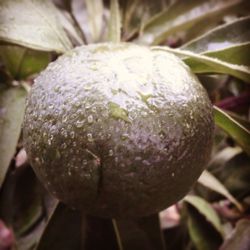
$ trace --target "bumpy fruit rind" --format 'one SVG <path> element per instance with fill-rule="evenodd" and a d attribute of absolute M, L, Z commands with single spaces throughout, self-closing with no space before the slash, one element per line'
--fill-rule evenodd
<path fill-rule="evenodd" d="M 212 106 L 205 91 L 195 76 L 181 60 L 169 53 L 131 44 L 123 43 L 119 44 L 98 44 L 79 47 L 67 53 L 51 64 L 37 78 L 28 99 L 23 131 L 25 147 L 32 165 L 37 175 L 51 193 L 64 203 L 97 216 L 118 218 L 146 216 L 159 211 L 176 202 L 185 195 L 204 169 L 211 151 L 213 128 Z"/>

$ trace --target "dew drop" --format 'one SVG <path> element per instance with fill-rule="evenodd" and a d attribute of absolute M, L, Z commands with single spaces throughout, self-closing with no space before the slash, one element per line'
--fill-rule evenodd
<path fill-rule="evenodd" d="M 93 142 L 93 137 L 91 133 L 88 133 L 87 136 L 87 138 L 89 142 Z"/>
<path fill-rule="evenodd" d="M 121 139 L 124 140 L 128 139 L 129 137 L 129 135 L 127 134 L 122 134 Z"/>
<path fill-rule="evenodd" d="M 67 122 L 67 118 L 68 119 L 66 115 L 65 114 L 62 118 L 62 122 L 64 123 Z"/>
<path fill-rule="evenodd" d="M 79 128 L 83 127 L 84 123 L 84 120 L 77 120 L 76 123 L 76 127 Z"/>
<path fill-rule="evenodd" d="M 48 139 L 48 145 L 51 145 L 51 139 Z"/>
<path fill-rule="evenodd" d="M 56 158 L 59 159 L 60 159 L 61 155 L 59 150 L 56 150 Z"/>
<path fill-rule="evenodd" d="M 74 131 L 72 131 L 70 132 L 70 136 L 72 139 L 76 136 L 75 135 Z"/>
<path fill-rule="evenodd" d="M 93 116 L 91 115 L 89 115 L 87 119 L 87 120 L 89 124 L 93 123 Z"/>

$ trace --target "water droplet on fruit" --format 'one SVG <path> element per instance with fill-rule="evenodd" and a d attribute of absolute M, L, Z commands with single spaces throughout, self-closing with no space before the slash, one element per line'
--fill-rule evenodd
<path fill-rule="evenodd" d="M 89 124 L 93 123 L 93 116 L 91 115 L 89 115 L 87 119 L 87 120 Z"/>
<path fill-rule="evenodd" d="M 87 136 L 87 138 L 89 142 L 93 142 L 93 137 L 91 133 L 88 133 Z"/>
<path fill-rule="evenodd" d="M 62 118 L 62 122 L 64 123 L 67 122 L 68 119 L 66 115 L 65 114 Z"/>
<path fill-rule="evenodd" d="M 76 136 L 75 135 L 74 131 L 72 131 L 70 132 L 70 136 L 72 139 Z"/>
<path fill-rule="evenodd" d="M 76 127 L 79 128 L 83 127 L 85 121 L 83 120 L 77 120 L 76 123 Z"/>

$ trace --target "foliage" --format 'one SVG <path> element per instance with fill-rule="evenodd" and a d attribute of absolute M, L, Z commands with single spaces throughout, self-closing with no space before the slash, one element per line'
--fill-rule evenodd
<path fill-rule="evenodd" d="M 87 249 L 194 249 L 203 250 L 220 249 L 225 250 L 250 248 L 250 225 L 249 221 L 250 201 L 250 163 L 249 159 L 250 149 L 250 91 L 249 87 L 250 79 L 250 3 L 246 0 L 213 0 L 177 1 L 157 0 L 153 1 L 131 0 L 112 1 L 66 0 L 0 0 L 0 183 L 1 187 L 0 198 L 0 249 L 40 249 Z M 214 105 L 214 114 L 216 125 L 213 153 L 208 167 L 191 191 L 191 195 L 186 196 L 183 200 L 158 215 L 131 221 L 111 220 L 96 218 L 70 210 L 50 196 L 42 187 L 31 169 L 22 143 L 21 130 L 25 104 L 25 98 L 33 82 L 34 77 L 53 60 L 66 51 L 78 45 L 102 41 L 127 41 L 152 46 L 156 50 L 170 51 L 180 57 L 195 72 L 206 89 Z"/>

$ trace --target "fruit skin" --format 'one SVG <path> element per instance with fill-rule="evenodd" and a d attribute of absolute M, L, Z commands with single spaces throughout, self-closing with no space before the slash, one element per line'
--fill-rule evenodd
<path fill-rule="evenodd" d="M 124 43 L 117 44 L 107 43 L 79 47 L 65 54 L 52 63 L 36 79 L 27 103 L 23 132 L 25 146 L 32 165 L 38 177 L 51 193 L 64 203 L 96 216 L 119 218 L 146 216 L 158 212 L 176 202 L 186 194 L 202 172 L 209 158 L 212 145 L 214 124 L 211 104 L 205 91 L 195 76 L 183 62 L 172 54 L 136 45 Z"/>

